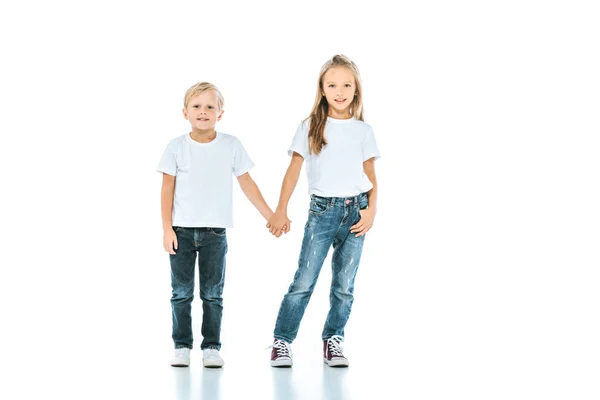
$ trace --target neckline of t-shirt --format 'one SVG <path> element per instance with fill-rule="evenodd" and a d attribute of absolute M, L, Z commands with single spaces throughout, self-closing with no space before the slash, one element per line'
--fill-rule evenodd
<path fill-rule="evenodd" d="M 356 120 L 353 115 L 351 118 L 345 119 L 339 119 L 333 118 L 328 116 L 327 119 L 329 122 L 340 123 L 345 123 L 349 122 L 356 121 Z"/>
<path fill-rule="evenodd" d="M 186 135 L 187 140 L 195 145 L 202 146 L 208 146 L 212 145 L 217 142 L 221 138 L 222 134 L 220 132 L 216 131 L 215 132 L 216 136 L 215 137 L 212 141 L 206 143 L 202 143 L 198 142 L 191 138 L 190 133 L 192 132 L 188 132 Z"/>

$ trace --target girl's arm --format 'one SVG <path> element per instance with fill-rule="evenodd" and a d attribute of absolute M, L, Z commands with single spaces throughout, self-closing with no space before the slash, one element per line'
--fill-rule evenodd
<path fill-rule="evenodd" d="M 249 173 L 245 173 L 237 177 L 239 183 L 242 190 L 248 199 L 261 214 L 267 221 L 273 214 L 272 210 L 267 204 L 262 195 L 257 185 L 251 177 Z"/>
<path fill-rule="evenodd" d="M 287 208 L 289 201 L 297 183 L 304 159 L 299 153 L 294 152 L 289 166 L 284 177 L 280 194 L 279 202 L 276 210 L 272 217 L 269 220 L 267 226 L 270 232 L 279 237 L 282 232 L 289 232 L 291 229 L 291 221 L 287 216 Z"/>
<path fill-rule="evenodd" d="M 371 158 L 363 163 L 363 166 L 365 173 L 371 182 L 374 187 L 367 193 L 368 199 L 368 207 L 376 211 L 377 195 L 377 181 L 375 171 L 375 159 Z"/>
<path fill-rule="evenodd" d="M 170 254 L 175 254 L 175 250 L 178 248 L 177 238 L 172 226 L 172 213 L 174 193 L 175 183 L 175 176 L 163 173 L 163 179 L 161 191 L 161 209 L 163 228 L 164 235 L 163 236 L 163 245 L 165 250 Z"/>
<path fill-rule="evenodd" d="M 376 178 L 374 158 L 370 158 L 363 163 L 363 166 L 365 173 L 374 187 L 367 193 L 368 199 L 368 208 L 364 210 L 360 210 L 361 219 L 358 223 L 352 226 L 350 232 L 355 233 L 356 238 L 365 234 L 372 228 L 376 212 L 377 192 L 377 182 Z"/>

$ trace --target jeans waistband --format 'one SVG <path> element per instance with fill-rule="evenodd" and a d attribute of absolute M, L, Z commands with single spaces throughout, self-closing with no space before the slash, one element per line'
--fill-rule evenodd
<path fill-rule="evenodd" d="M 367 193 L 362 193 L 356 196 L 346 197 L 326 197 L 318 196 L 313 194 L 310 196 L 312 200 L 315 200 L 328 203 L 331 205 L 354 206 L 358 206 L 360 204 L 361 200 L 366 201 L 367 199 Z"/>

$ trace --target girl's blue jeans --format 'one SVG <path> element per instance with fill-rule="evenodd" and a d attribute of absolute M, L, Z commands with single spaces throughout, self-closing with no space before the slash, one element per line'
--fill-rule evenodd
<path fill-rule="evenodd" d="M 291 343 L 296 338 L 300 323 L 317 281 L 321 268 L 331 246 L 333 246 L 332 267 L 332 281 L 330 291 L 330 307 L 321 338 L 325 340 L 335 335 L 344 336 L 344 329 L 349 317 L 353 301 L 354 283 L 360 260 L 365 236 L 356 237 L 354 233 L 350 233 L 350 227 L 360 220 L 359 210 L 367 208 L 368 202 L 366 192 L 357 196 L 345 198 L 311 196 L 310 207 L 296 273 L 287 293 L 284 297 L 280 307 L 274 332 L 274 338 Z"/>

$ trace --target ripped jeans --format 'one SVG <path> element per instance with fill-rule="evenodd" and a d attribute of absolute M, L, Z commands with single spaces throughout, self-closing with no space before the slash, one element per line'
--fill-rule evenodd
<path fill-rule="evenodd" d="M 357 196 L 345 198 L 311 196 L 310 207 L 296 273 L 280 306 L 273 338 L 291 343 L 296 338 L 300 323 L 317 281 L 321 268 L 331 246 L 333 246 L 332 267 L 332 281 L 330 291 L 330 307 L 321 338 L 325 340 L 335 335 L 344 336 L 344 329 L 349 317 L 353 301 L 354 281 L 358 268 L 365 236 L 356 237 L 354 233 L 350 233 L 350 228 L 360 220 L 359 210 L 367 207 L 368 203 L 366 192 Z"/>

